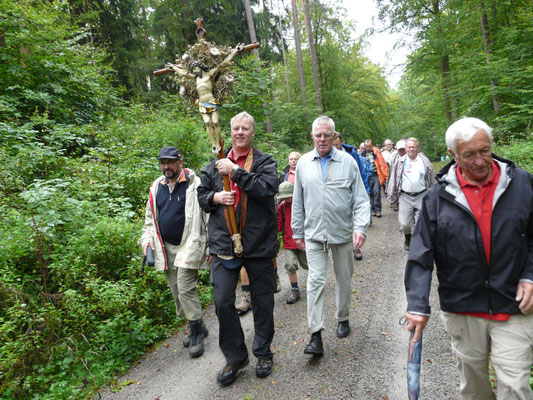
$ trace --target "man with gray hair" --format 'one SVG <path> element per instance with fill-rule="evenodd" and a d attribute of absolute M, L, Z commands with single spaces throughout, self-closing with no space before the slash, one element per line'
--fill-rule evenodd
<path fill-rule="evenodd" d="M 338 325 L 336 332 L 337 337 L 342 338 L 350 334 L 349 317 L 349 309 L 352 295 L 353 251 L 359 249 L 365 242 L 365 233 L 370 222 L 370 203 L 356 162 L 348 153 L 337 150 L 333 145 L 335 137 L 335 125 L 332 119 L 326 116 L 316 118 L 312 125 L 312 135 L 316 148 L 301 157 L 297 167 L 292 210 L 292 223 L 293 237 L 299 249 L 305 250 L 308 262 L 307 304 L 308 324 L 311 339 L 303 353 L 320 356 L 324 353 L 321 332 L 324 327 L 324 290 L 326 282 L 329 250 L 331 250 L 336 278 L 336 300 Z"/>
<path fill-rule="evenodd" d="M 399 212 L 398 217 L 401 229 L 405 237 L 404 246 L 405 251 L 409 251 L 412 230 L 415 225 L 419 215 L 423 198 L 427 191 L 435 182 L 435 177 L 432 165 L 428 158 L 423 154 L 418 151 L 420 150 L 417 138 L 411 137 L 406 142 L 407 154 L 397 159 L 390 175 L 389 183 L 387 191 L 389 201 L 392 207 L 399 205 Z"/>
<path fill-rule="evenodd" d="M 273 314 L 276 277 L 273 262 L 278 250 L 275 196 L 278 191 L 277 165 L 273 158 L 252 146 L 253 138 L 255 134 L 255 121 L 249 113 L 243 112 L 233 117 L 231 123 L 232 148 L 226 151 L 226 158 L 212 161 L 200 173 L 201 183 L 198 189 L 198 197 L 200 205 L 210 216 L 208 224 L 209 251 L 213 258 L 211 269 L 211 281 L 213 288 L 213 296 L 219 323 L 219 345 L 226 359 L 226 366 L 218 373 L 217 380 L 223 386 L 233 383 L 239 370 L 245 367 L 249 361 L 244 335 L 235 304 L 235 291 L 241 267 L 245 267 L 249 277 L 255 333 L 252 349 L 258 360 L 256 367 L 256 376 L 263 379 L 272 372 L 273 356 L 270 346 L 274 335 L 274 323 Z M 226 214 L 226 206 L 233 206 L 242 238 L 243 253 L 241 258 L 235 254 L 229 230 L 230 221 Z M 222 174 L 230 174 L 231 191 L 225 191 L 223 187 Z"/>
<path fill-rule="evenodd" d="M 498 399 L 533 399 L 529 378 L 533 359 L 533 176 L 510 161 L 498 157 L 492 153 L 492 129 L 478 118 L 463 118 L 450 126 L 446 133 L 446 143 L 453 160 L 437 174 L 437 182 L 424 197 L 420 214 L 412 240 L 405 273 L 405 284 L 408 303 L 406 317 L 408 331 L 415 329 L 414 340 L 418 340 L 430 317 L 429 297 L 434 263 L 437 269 L 441 316 L 455 352 L 460 379 L 460 390 L 464 399 L 494 399 L 488 369 L 490 355 L 496 374 Z"/>

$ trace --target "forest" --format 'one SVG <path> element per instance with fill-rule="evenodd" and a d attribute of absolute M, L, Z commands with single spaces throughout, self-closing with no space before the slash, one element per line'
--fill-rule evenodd
<path fill-rule="evenodd" d="M 434 161 L 447 153 L 443 135 L 448 125 L 462 116 L 476 116 L 494 127 L 496 153 L 533 172 L 533 2 L 525 0 L 376 0 L 380 18 L 391 32 L 408 32 L 414 40 L 408 44 L 410 53 L 398 88 L 390 88 L 382 68 L 369 60 L 362 49 L 372 41 L 372 29 L 360 37 L 354 37 L 355 21 L 346 20 L 346 10 L 335 0 L 206 0 L 194 2 L 169 0 L 0 0 L 0 188 L 0 397 L 18 399 L 88 398 L 104 385 L 117 384 L 116 376 L 129 368 L 147 349 L 173 332 L 185 321 L 176 320 L 172 298 L 163 276 L 149 268 L 142 270 L 142 252 L 138 246 L 149 185 L 160 173 L 157 162 L 158 149 L 171 144 L 179 148 L 184 157 L 184 165 L 198 171 L 213 157 L 198 110 L 179 95 L 180 88 L 169 75 L 154 77 L 153 72 L 180 56 L 196 41 L 194 19 L 203 17 L 208 40 L 227 46 L 258 41 L 260 50 L 235 57 L 235 91 L 221 110 L 221 126 L 227 139 L 230 117 L 246 109 L 258 122 L 254 145 L 276 158 L 280 172 L 290 151 L 310 151 L 310 124 L 317 115 L 326 114 L 334 119 L 347 144 L 358 144 L 367 137 L 380 144 L 387 138 L 417 137 L 425 154 Z M 201 274 L 201 300 L 205 305 L 212 300 L 207 271 Z"/>

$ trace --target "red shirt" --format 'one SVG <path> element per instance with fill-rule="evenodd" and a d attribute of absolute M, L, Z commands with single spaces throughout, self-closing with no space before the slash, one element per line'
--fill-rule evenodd
<path fill-rule="evenodd" d="M 244 168 L 247 156 L 251 150 L 251 147 L 246 153 L 236 158 L 237 159 L 234 158 L 233 149 L 230 150 L 227 157 L 229 159 L 235 164 L 242 168 Z M 237 184 L 232 180 L 231 179 L 232 175 L 230 175 L 230 190 L 235 191 L 234 206 L 235 210 L 240 200 L 241 194 L 241 190 Z"/>
<path fill-rule="evenodd" d="M 490 265 L 491 243 L 491 226 L 494 194 L 500 177 L 500 169 L 497 163 L 492 160 L 492 177 L 480 188 L 476 185 L 466 182 L 462 175 L 460 166 L 458 166 L 456 171 L 459 184 L 467 200 L 473 215 L 479 227 L 481 234 L 488 265 Z M 470 312 L 466 313 L 456 313 L 494 320 L 505 321 L 509 319 L 509 314 L 501 313 L 494 314 L 475 312 Z"/>
<path fill-rule="evenodd" d="M 283 232 L 283 249 L 298 249 L 295 241 L 293 238 L 293 233 L 291 225 L 292 219 L 292 203 L 288 204 L 286 201 L 282 201 L 277 208 L 277 214 L 278 232 Z"/>
<path fill-rule="evenodd" d="M 288 182 L 293 184 L 294 186 L 295 180 L 295 172 L 294 172 L 290 170 L 289 170 L 288 174 L 287 179 Z"/>

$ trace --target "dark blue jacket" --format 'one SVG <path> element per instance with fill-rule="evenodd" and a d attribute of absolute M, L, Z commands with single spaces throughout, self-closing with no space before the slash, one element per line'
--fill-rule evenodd
<path fill-rule="evenodd" d="M 348 145 L 343 143 L 342 146 L 346 152 L 352 156 L 355 160 L 359 168 L 364 185 L 368 194 L 370 194 L 370 188 L 368 183 L 368 179 L 367 172 L 368 166 L 363 162 L 366 160 L 359 156 L 354 146 Z"/>

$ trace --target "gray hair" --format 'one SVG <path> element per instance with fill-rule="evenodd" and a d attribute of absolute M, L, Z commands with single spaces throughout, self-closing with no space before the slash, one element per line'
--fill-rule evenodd
<path fill-rule="evenodd" d="M 256 126 L 256 124 L 254 118 L 249 114 L 245 111 L 242 112 L 234 116 L 230 121 L 230 126 L 232 126 L 234 121 L 242 119 L 248 119 L 250 122 L 252 127 L 252 131 L 255 132 Z"/>
<path fill-rule="evenodd" d="M 330 126 L 332 135 L 336 134 L 335 133 L 335 124 L 333 120 L 329 117 L 324 115 L 320 116 L 313 121 L 312 126 L 312 133 L 314 133 L 317 126 L 319 125 L 326 124 Z"/>
<path fill-rule="evenodd" d="M 415 137 L 411 137 L 407 139 L 406 138 L 405 143 L 407 147 L 407 142 L 414 142 L 418 149 L 419 145 L 419 142 L 417 138 Z"/>
<path fill-rule="evenodd" d="M 492 146 L 492 128 L 488 126 L 485 122 L 477 118 L 470 117 L 466 117 L 456 121 L 447 129 L 445 137 L 447 147 L 455 154 L 457 153 L 457 141 L 470 141 L 476 133 L 480 130 L 485 132 Z"/>

